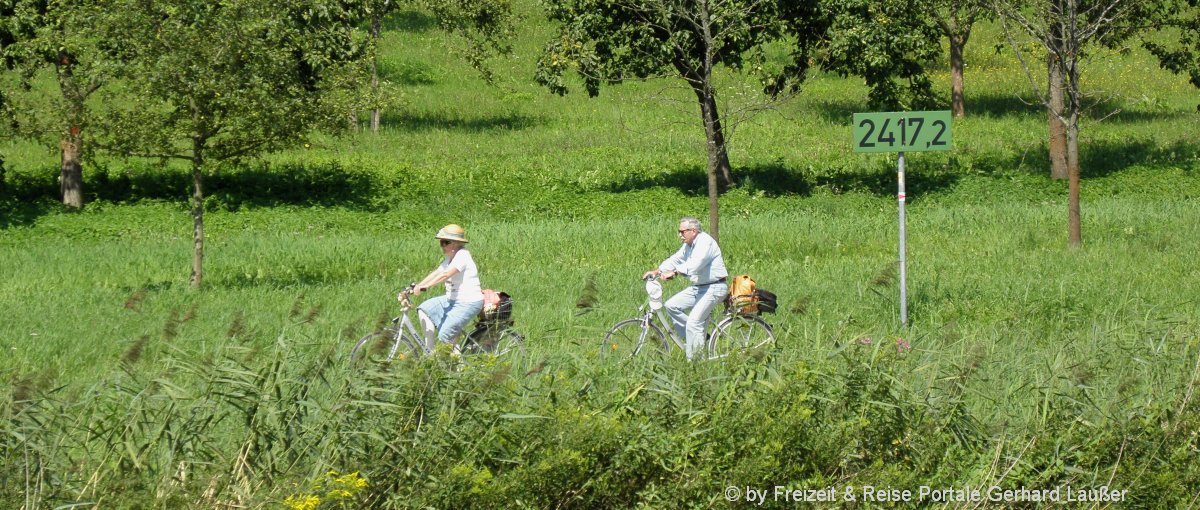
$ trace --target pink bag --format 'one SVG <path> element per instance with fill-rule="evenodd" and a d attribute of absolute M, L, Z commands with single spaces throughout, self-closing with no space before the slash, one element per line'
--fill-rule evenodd
<path fill-rule="evenodd" d="M 483 313 L 486 314 L 493 313 L 497 309 L 501 302 L 501 298 L 500 293 L 491 289 L 483 289 L 482 291 L 484 300 Z"/>

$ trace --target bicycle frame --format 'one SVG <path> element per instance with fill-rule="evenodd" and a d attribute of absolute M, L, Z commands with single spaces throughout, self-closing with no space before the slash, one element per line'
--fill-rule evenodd
<path fill-rule="evenodd" d="M 646 337 L 650 329 L 650 325 L 656 316 L 658 320 L 657 327 L 664 332 L 674 345 L 680 349 L 686 350 L 685 341 L 679 338 L 676 334 L 673 326 L 669 319 L 666 315 L 663 308 L 653 309 L 648 303 L 639 307 L 641 331 L 637 344 L 632 355 L 637 355 L 645 345 Z"/>
<path fill-rule="evenodd" d="M 652 317 L 657 317 L 659 328 L 666 333 L 667 338 L 679 349 L 686 352 L 686 339 L 678 336 L 672 322 L 665 312 L 665 303 L 655 309 L 653 305 L 652 300 L 648 299 L 646 303 L 638 310 L 645 309 L 643 316 L 643 329 L 647 329 L 645 324 L 648 324 Z M 712 335 L 716 333 L 715 324 L 719 321 L 714 319 L 710 313 L 709 321 L 706 325 L 704 338 L 706 346 Z M 643 337 L 639 343 L 644 342 L 644 332 Z M 723 315 L 727 316 L 730 314 L 726 313 Z M 637 351 L 640 351 L 640 344 Z M 647 282 L 652 281 L 647 278 Z"/>
<path fill-rule="evenodd" d="M 396 324 L 397 335 L 402 336 L 407 332 L 413 338 L 421 340 L 417 345 L 427 354 L 433 351 L 435 344 L 431 346 L 425 338 L 423 333 L 417 329 L 411 316 L 414 308 L 407 293 L 401 301 L 401 314 L 392 321 Z M 399 342 L 394 342 L 390 356 L 395 356 L 395 351 L 399 347 Z"/>
<path fill-rule="evenodd" d="M 406 331 L 412 338 L 417 339 L 416 345 L 421 348 L 423 355 L 431 354 L 435 349 L 438 341 L 436 335 L 431 339 L 427 339 L 422 331 L 417 328 L 412 317 L 412 311 L 416 308 L 411 301 L 411 294 L 416 284 L 411 284 L 402 291 L 402 297 L 400 301 L 401 314 L 392 321 L 396 324 L 397 334 L 402 337 Z M 468 333 L 465 329 L 457 338 L 455 342 L 462 342 Z M 396 350 L 400 344 L 396 341 L 390 354 L 394 356 Z"/>
<path fill-rule="evenodd" d="M 676 332 L 673 324 L 665 312 L 665 306 L 657 309 L 648 311 L 646 315 L 648 320 L 651 315 L 656 316 L 659 321 L 658 325 L 667 335 L 667 336 L 676 347 L 686 352 L 686 339 L 680 338 Z M 705 337 L 709 337 L 707 331 Z"/>
<path fill-rule="evenodd" d="M 401 350 L 419 358 L 433 353 L 436 343 L 429 343 L 411 315 L 414 307 L 411 298 L 416 284 L 410 284 L 400 292 L 399 298 L 401 313 L 390 321 L 391 325 L 379 331 L 366 335 L 357 342 L 351 351 L 350 358 L 352 364 L 369 356 L 372 343 L 381 340 L 386 342 L 386 359 L 390 361 L 400 355 Z"/>

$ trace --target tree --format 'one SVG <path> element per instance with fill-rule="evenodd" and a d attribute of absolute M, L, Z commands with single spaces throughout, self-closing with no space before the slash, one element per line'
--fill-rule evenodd
<path fill-rule="evenodd" d="M 766 91 L 775 99 L 795 91 L 809 66 L 809 56 L 826 31 L 826 19 L 817 0 L 548 0 L 548 18 L 561 24 L 557 37 L 547 44 L 538 62 L 536 80 L 559 95 L 569 91 L 563 73 L 578 72 L 590 96 L 597 96 L 602 84 L 616 85 L 626 80 L 667 78 L 682 80 L 696 98 L 706 139 L 709 230 L 715 238 L 719 234 L 718 194 L 733 181 L 726 145 L 726 131 L 722 121 L 714 78 L 715 68 L 762 70 L 764 47 L 777 41 L 787 45 L 787 62 L 777 71 L 763 74 Z"/>
<path fill-rule="evenodd" d="M 964 74 L 965 64 L 964 53 L 975 22 L 993 13 L 981 0 L 936 0 L 935 8 L 932 12 L 943 34 L 948 39 L 951 83 L 951 110 L 954 117 L 960 118 L 966 115 Z"/>
<path fill-rule="evenodd" d="M 1064 76 L 1064 64 L 1060 57 L 1067 52 L 1067 48 L 1056 48 L 1064 39 L 1061 23 L 1049 23 L 1046 28 L 1047 39 L 1041 43 L 1046 50 L 1046 105 L 1049 140 L 1050 178 L 1057 180 L 1069 179 L 1067 156 L 1067 128 L 1064 122 L 1064 106 L 1066 82 Z M 1109 20 L 1110 25 L 1104 38 L 1097 39 L 1097 43 L 1112 48 L 1122 44 L 1137 33 L 1156 33 L 1165 26 L 1169 26 L 1181 19 L 1176 16 L 1183 1 L 1195 3 L 1195 0 L 1142 0 L 1137 2 L 1127 2 L 1124 8 L 1124 15 L 1119 19 Z M 1075 8 L 1084 18 L 1100 11 L 1092 8 L 1096 2 L 1080 1 Z M 1049 0 L 1054 11 L 1063 12 L 1067 7 L 1065 0 Z M 1147 42 L 1147 46 L 1154 53 L 1155 44 Z M 1019 4 L 1009 7 L 1020 9 Z"/>
<path fill-rule="evenodd" d="M 831 16 L 827 47 L 821 62 L 821 68 L 844 75 L 862 76 L 870 88 L 868 95 L 869 106 L 876 110 L 914 110 L 932 107 L 936 102 L 926 71 L 927 64 L 935 59 L 940 50 L 941 29 L 927 14 L 925 8 L 934 9 L 934 3 L 907 0 L 822 0 L 822 9 Z"/>
<path fill-rule="evenodd" d="M 64 204 L 74 208 L 83 208 L 83 162 L 85 154 L 85 132 L 95 116 L 88 104 L 90 98 L 112 77 L 117 65 L 104 50 L 108 42 L 104 37 L 113 33 L 105 28 L 115 13 L 102 8 L 94 1 L 66 2 L 47 2 L 43 0 L 0 0 L 0 49 L 3 53 L 5 67 L 19 72 L 25 93 L 11 94 L 8 99 L 19 131 L 48 145 L 57 145 L 61 151 L 60 179 L 61 198 Z M 40 88 L 29 83 L 45 70 L 53 71 L 57 95 L 47 104 Z"/>
<path fill-rule="evenodd" d="M 514 21 L 515 17 L 507 0 L 371 0 L 363 4 L 369 16 L 371 41 L 376 44 L 382 33 L 383 20 L 388 15 L 401 9 L 428 9 L 434 14 L 441 29 L 466 41 L 469 47 L 462 54 L 470 64 L 481 73 L 486 82 L 492 84 L 494 76 L 487 64 L 490 59 L 499 55 L 505 55 L 511 52 L 511 40 L 515 34 Z M 391 102 L 382 91 L 377 59 L 372 58 L 370 66 L 372 95 L 376 98 L 371 113 L 370 125 L 372 133 L 377 133 L 381 122 L 381 105 Z"/>
<path fill-rule="evenodd" d="M 383 1 L 366 2 L 370 17 L 370 33 L 372 42 L 377 46 L 381 35 L 383 19 L 394 5 L 390 0 L 381 0 Z M 372 58 L 370 63 L 371 75 L 371 91 L 377 98 L 380 94 L 381 88 L 378 66 L 378 58 Z M 378 133 L 381 122 L 381 108 L 378 104 L 371 109 L 370 128 L 373 133 Z"/>
<path fill-rule="evenodd" d="M 1063 121 L 1065 91 L 1064 65 L 1059 57 L 1066 49 L 1050 49 L 1064 40 L 1061 24 L 1050 24 L 1044 44 L 1047 49 L 1047 89 L 1048 93 L 1047 118 L 1049 130 L 1049 155 L 1051 164 L 1050 173 L 1052 179 L 1060 180 L 1069 178 L 1067 163 L 1067 128 Z M 1118 46 L 1136 33 L 1154 33 L 1168 23 L 1170 11 L 1177 0 L 1142 0 L 1128 3 L 1126 14 L 1119 20 L 1112 20 L 1108 34 L 1097 42 L 1111 48 Z M 1078 10 L 1087 15 L 1094 12 L 1089 2 L 1080 2 Z M 1058 11 L 1066 9 L 1065 0 L 1053 0 Z"/>
<path fill-rule="evenodd" d="M 202 0 L 163 0 L 152 2 L 113 0 L 110 7 L 124 15 L 123 37 L 117 51 L 126 63 L 123 69 L 129 90 L 141 97 L 135 106 L 113 115 L 114 133 L 107 146 L 126 155 L 181 159 L 190 163 L 192 177 L 193 259 L 190 283 L 194 289 L 202 286 L 204 252 L 204 170 L 214 162 L 246 158 L 299 143 L 315 128 L 344 129 L 354 96 L 349 93 L 365 76 L 366 38 L 351 27 L 365 15 L 350 3 L 341 4 L 312 0 L 282 4 L 268 0 L 232 0 L 221 2 Z"/>
<path fill-rule="evenodd" d="M 1087 45 L 1108 44 L 1130 35 L 1133 25 L 1128 23 L 1150 1 L 1134 2 L 1127 0 L 1030 0 L 1028 9 L 1011 0 L 993 0 L 993 6 L 999 15 L 1009 42 L 1024 70 L 1031 86 L 1050 115 L 1057 117 L 1066 128 L 1066 160 L 1068 175 L 1068 245 L 1075 249 L 1082 244 L 1079 201 L 1080 183 L 1079 152 L 1078 143 L 1082 111 L 1091 106 L 1085 104 L 1080 70 L 1081 58 Z M 1043 48 L 1062 68 L 1064 101 L 1061 112 L 1054 110 L 1050 96 L 1051 90 L 1043 90 L 1034 79 L 1027 56 L 1027 48 L 1032 46 Z M 1018 39 L 1022 34 L 1025 40 Z"/>

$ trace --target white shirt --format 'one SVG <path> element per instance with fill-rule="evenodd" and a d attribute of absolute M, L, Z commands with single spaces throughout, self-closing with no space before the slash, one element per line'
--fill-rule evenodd
<path fill-rule="evenodd" d="M 698 232 L 691 245 L 684 243 L 678 251 L 660 264 L 659 270 L 663 272 L 669 272 L 673 271 L 687 276 L 693 285 L 707 284 L 728 276 L 721 251 L 715 240 L 705 232 Z"/>
<path fill-rule="evenodd" d="M 446 270 L 452 267 L 459 271 L 445 282 L 447 299 L 469 303 L 483 300 L 483 295 L 477 267 L 472 257 L 467 249 L 463 248 L 457 251 L 453 258 L 444 258 L 442 262 L 438 267 L 439 270 Z"/>

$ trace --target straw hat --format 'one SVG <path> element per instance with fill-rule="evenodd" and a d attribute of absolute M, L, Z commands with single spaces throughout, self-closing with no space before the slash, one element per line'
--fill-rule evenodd
<path fill-rule="evenodd" d="M 465 237 L 465 232 L 464 228 L 456 224 L 448 224 L 440 229 L 435 236 L 436 239 L 442 239 L 466 243 L 470 242 Z"/>

